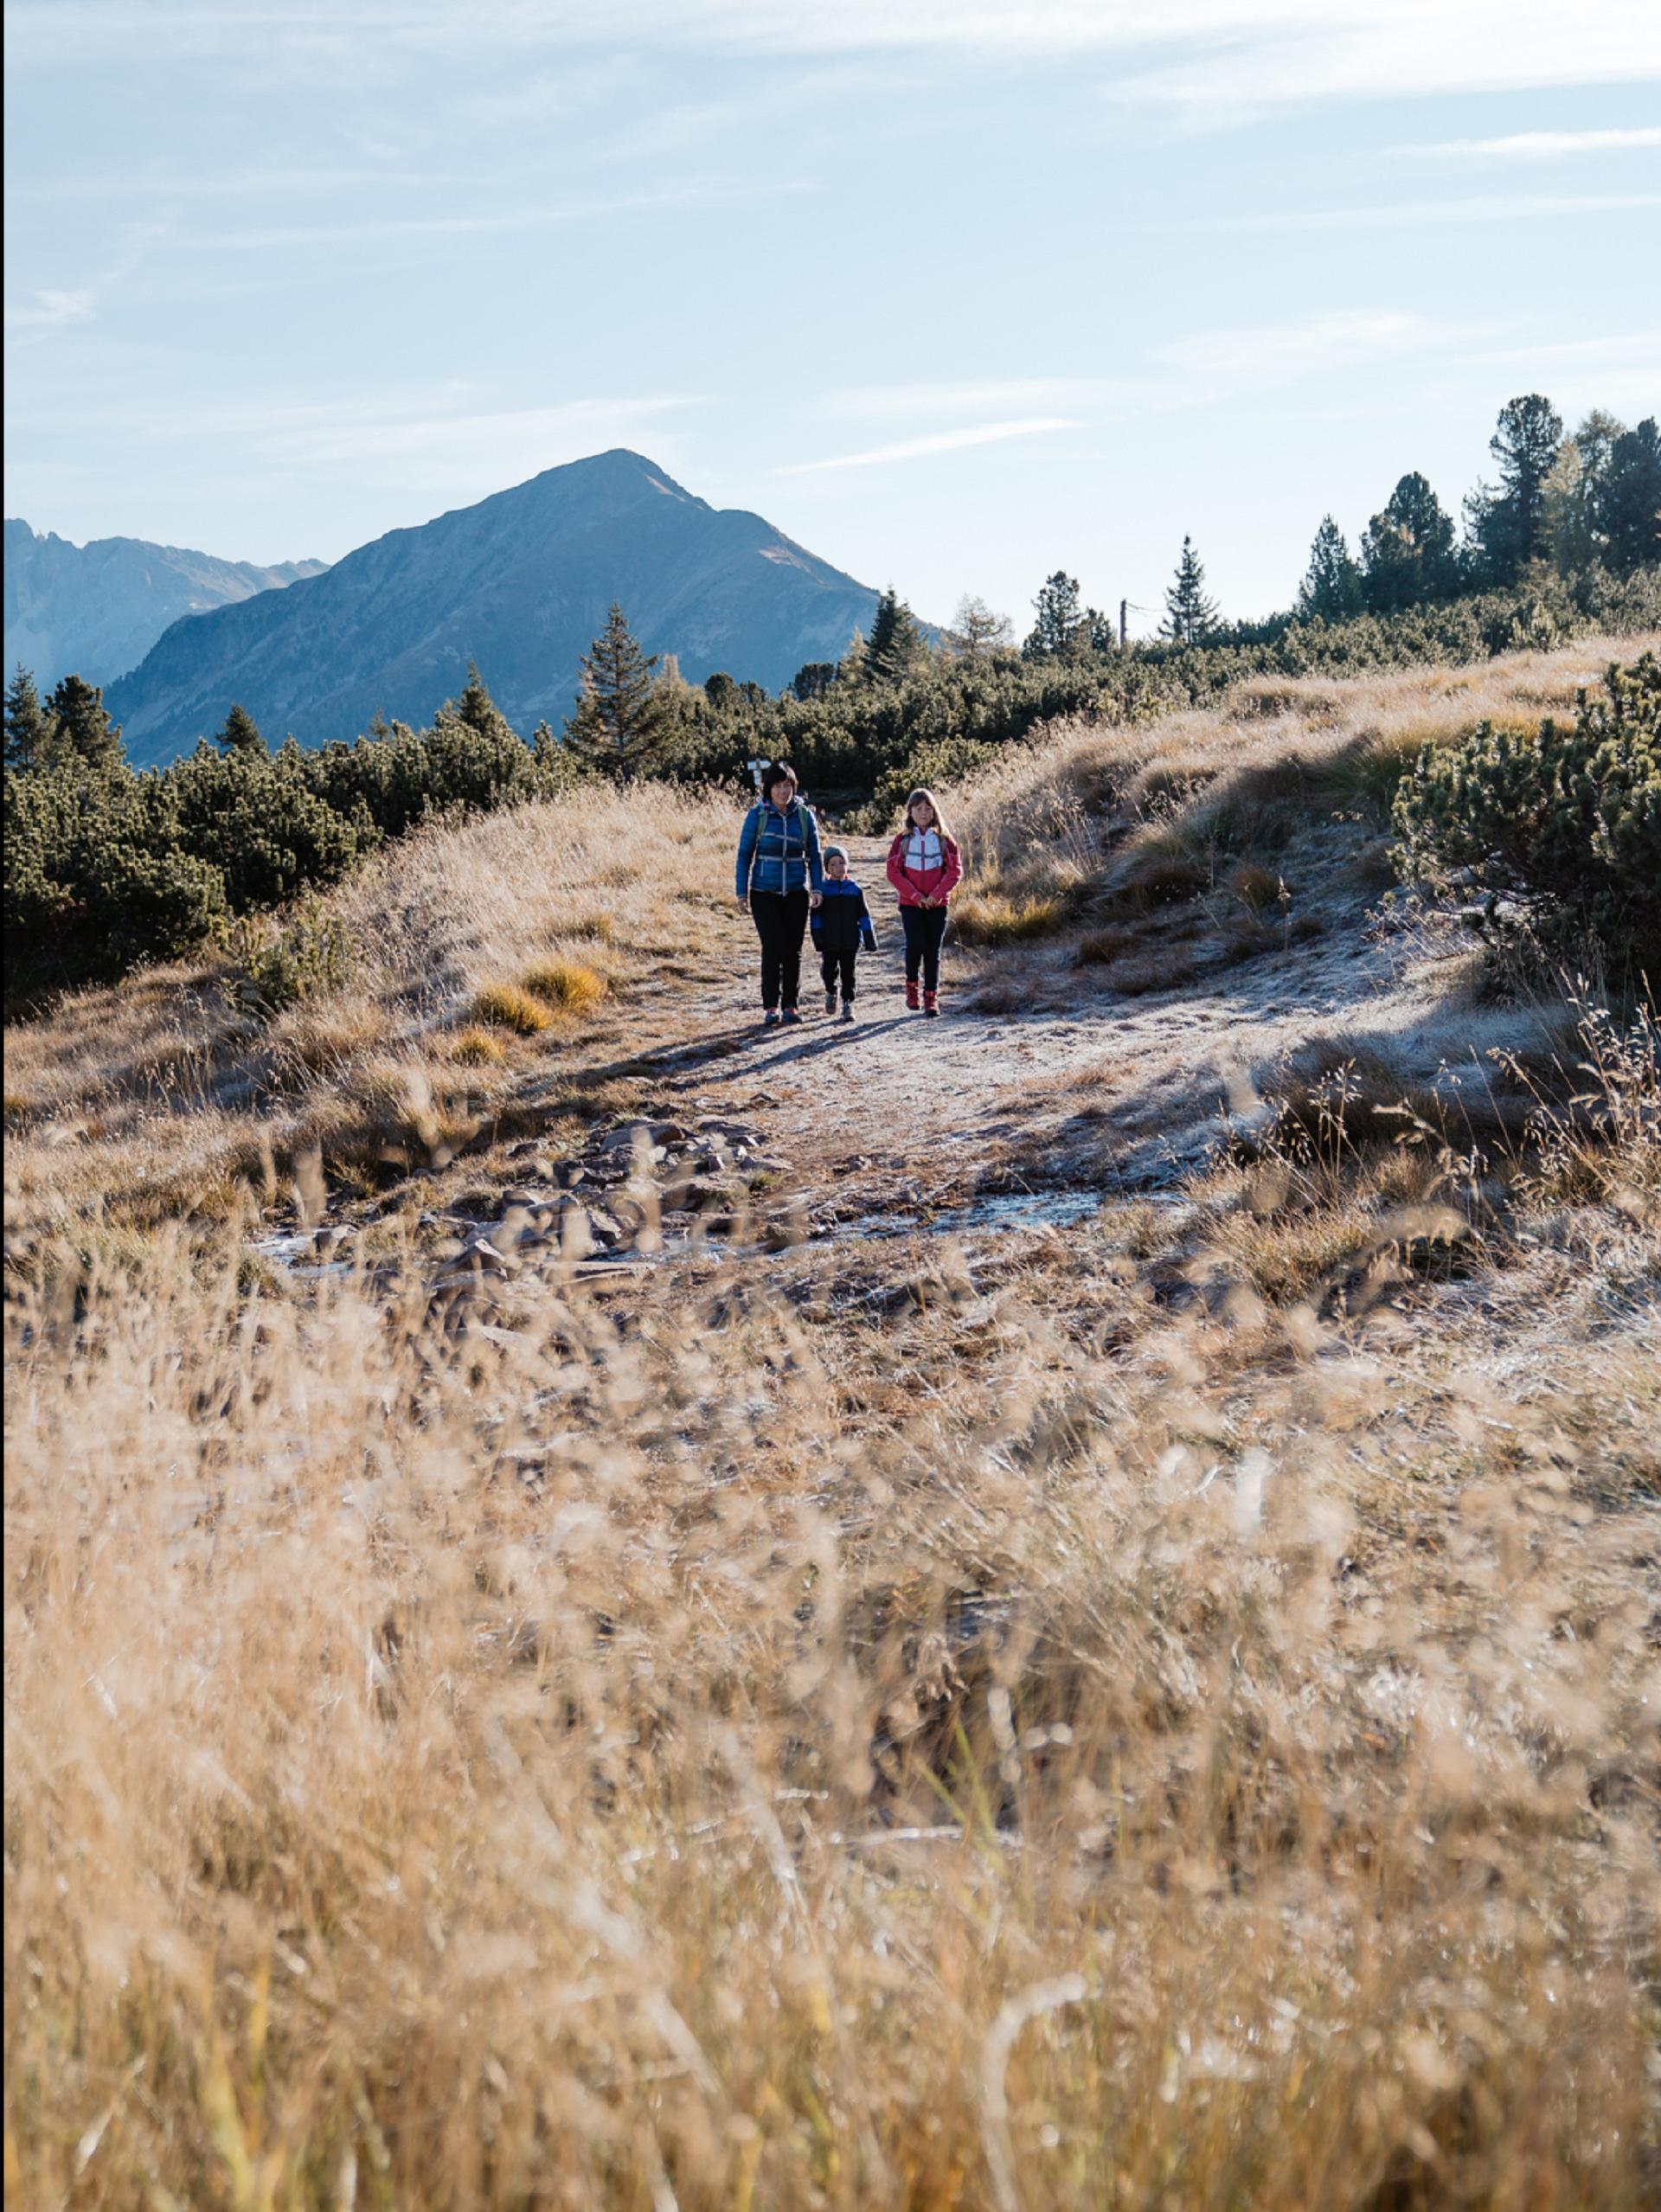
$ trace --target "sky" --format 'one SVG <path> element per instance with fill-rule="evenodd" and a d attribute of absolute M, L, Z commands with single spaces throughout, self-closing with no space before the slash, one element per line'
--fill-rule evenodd
<path fill-rule="evenodd" d="M 11 0 L 6 10 L 6 512 L 75 541 L 121 533 L 252 561 L 327 558 L 590 452 L 631 446 L 715 506 L 754 509 L 817 553 L 940 621 L 970 592 L 1028 626 L 1033 592 L 1061 566 L 1098 606 L 1131 600 L 1132 630 L 1150 631 L 1185 533 L 1227 614 L 1248 618 L 1288 604 L 1324 512 L 1355 538 L 1404 471 L 1421 469 L 1453 510 L 1486 467 L 1495 414 L 1513 393 L 1544 391 L 1572 422 L 1594 405 L 1632 420 L 1661 407 L 1661 7 L 1647 0 Z"/>

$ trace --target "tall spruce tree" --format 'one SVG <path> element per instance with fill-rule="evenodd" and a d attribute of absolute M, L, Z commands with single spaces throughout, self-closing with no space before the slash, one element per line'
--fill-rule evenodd
<path fill-rule="evenodd" d="M 51 766 L 55 750 L 55 724 L 41 701 L 32 673 L 19 663 L 4 696 L 4 766 L 22 771 Z"/>
<path fill-rule="evenodd" d="M 1334 623 L 1351 618 L 1361 611 L 1363 598 L 1361 571 L 1331 514 L 1323 518 L 1312 543 L 1308 567 L 1297 593 L 1297 611 L 1299 615 Z"/>
<path fill-rule="evenodd" d="M 1218 608 L 1206 593 L 1204 569 L 1190 537 L 1185 535 L 1177 571 L 1166 594 L 1166 618 L 1161 633 L 1181 644 L 1198 644 L 1216 627 Z"/>
<path fill-rule="evenodd" d="M 1088 619 L 1081 599 L 1078 580 L 1058 569 L 1047 578 L 1034 598 L 1035 622 L 1022 648 L 1028 659 L 1063 658 L 1075 649 L 1081 633 L 1087 635 Z"/>
<path fill-rule="evenodd" d="M 868 683 L 896 685 L 914 671 L 927 651 L 923 635 L 909 606 L 891 586 L 880 598 L 864 654 L 863 672 Z"/>
<path fill-rule="evenodd" d="M 1362 540 L 1363 595 L 1369 612 L 1385 613 L 1454 595 L 1461 581 L 1453 523 L 1423 474 L 1413 471 L 1399 480 L 1383 510 L 1370 519 Z"/>
<path fill-rule="evenodd" d="M 238 754 L 252 758 L 266 754 L 268 750 L 265 740 L 251 714 L 238 703 L 232 703 L 224 724 L 215 736 L 215 742 L 226 755 Z"/>
<path fill-rule="evenodd" d="M 63 676 L 47 698 L 46 712 L 56 727 L 53 740 L 54 750 L 67 757 L 73 756 L 93 766 L 104 769 L 119 765 L 125 758 L 119 728 L 112 724 L 104 707 L 102 688 L 90 685 L 76 673 Z"/>
<path fill-rule="evenodd" d="M 1500 587 L 1515 582 L 1530 562 L 1545 552 L 1545 490 L 1562 439 L 1562 419 L 1546 397 L 1535 393 L 1512 399 L 1502 408 L 1490 448 L 1499 466 L 1498 487 L 1479 485 L 1467 502 L 1467 519 L 1485 580 Z"/>
<path fill-rule="evenodd" d="M 1596 513 L 1608 565 L 1622 574 L 1643 565 L 1661 561 L 1661 431 L 1654 416 L 1614 439 L 1596 496 Z"/>
<path fill-rule="evenodd" d="M 583 680 L 574 712 L 566 723 L 566 746 L 576 760 L 626 784 L 661 764 L 672 741 L 676 721 L 655 677 L 658 657 L 645 655 L 631 631 L 620 605 L 612 602 L 605 630 L 580 659 Z"/>

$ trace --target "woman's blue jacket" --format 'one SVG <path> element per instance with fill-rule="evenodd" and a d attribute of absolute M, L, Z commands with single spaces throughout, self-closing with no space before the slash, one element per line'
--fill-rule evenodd
<path fill-rule="evenodd" d="M 822 889 L 823 874 L 818 824 L 811 810 L 798 799 L 783 811 L 764 799 L 749 809 L 741 830 L 736 862 L 736 894 L 743 899 L 753 892 L 782 894 L 811 888 L 815 893 Z"/>

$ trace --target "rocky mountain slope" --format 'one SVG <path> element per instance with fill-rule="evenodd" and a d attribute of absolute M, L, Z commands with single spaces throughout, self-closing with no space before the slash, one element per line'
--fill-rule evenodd
<path fill-rule="evenodd" d="M 689 681 L 719 670 L 778 689 L 806 661 L 838 656 L 856 626 L 869 626 L 876 593 L 805 551 L 754 513 L 712 509 L 638 453 L 617 450 L 548 471 L 524 484 L 419 527 L 391 532 L 281 595 L 269 594 L 172 627 L 110 696 L 135 760 L 152 763 L 175 755 L 219 724 L 233 699 L 245 705 L 273 740 L 292 731 L 306 745 L 355 736 L 378 714 L 419 723 L 459 688 L 475 659 L 503 711 L 523 730 L 569 712 L 578 681 L 578 662 L 617 599 L 648 651 L 674 654 Z"/>
<path fill-rule="evenodd" d="M 125 537 L 98 539 L 79 547 L 53 533 L 37 534 L 24 519 L 4 521 L 3 655 L 8 673 L 20 663 L 31 670 L 42 690 L 72 670 L 106 686 L 136 666 L 172 623 L 321 574 L 325 564 L 313 560 L 266 566 L 222 560 L 205 553 Z"/>

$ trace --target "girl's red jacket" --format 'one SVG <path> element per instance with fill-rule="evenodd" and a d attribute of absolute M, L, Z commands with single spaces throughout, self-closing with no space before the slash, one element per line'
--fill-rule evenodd
<path fill-rule="evenodd" d="M 943 859 L 941 866 L 919 870 L 907 869 L 904 859 L 908 833 L 902 831 L 892 841 L 887 862 L 887 876 L 896 890 L 901 906 L 919 906 L 926 900 L 946 901 L 962 878 L 963 868 L 959 847 L 950 837 L 940 832 Z"/>

